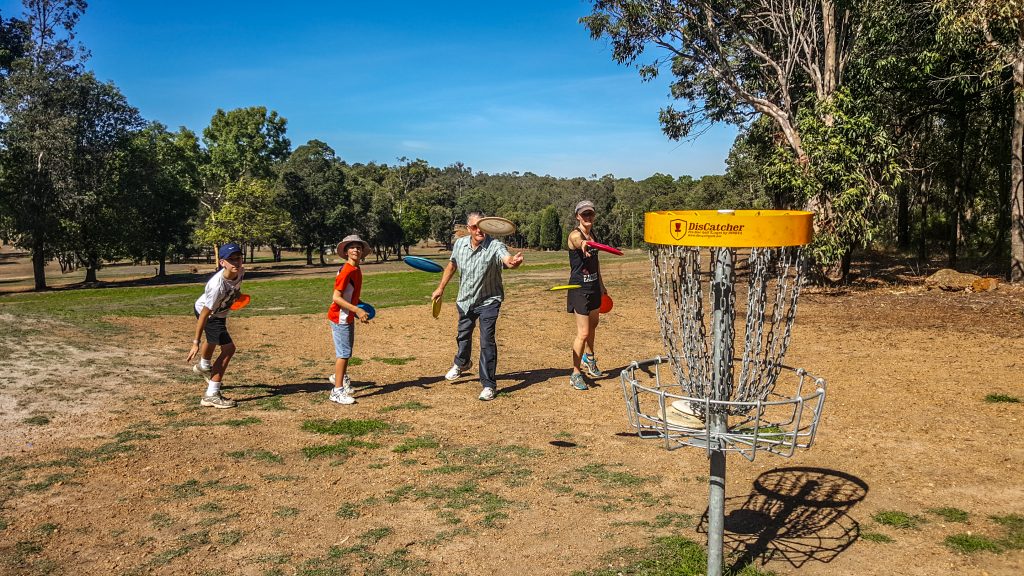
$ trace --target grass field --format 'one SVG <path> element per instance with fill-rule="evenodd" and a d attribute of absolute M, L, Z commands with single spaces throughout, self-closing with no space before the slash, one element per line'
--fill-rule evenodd
<path fill-rule="evenodd" d="M 567 384 L 568 346 L 575 328 L 564 310 L 564 294 L 544 290 L 565 281 L 565 253 L 527 253 L 527 266 L 505 273 L 508 300 L 499 320 L 499 395 L 493 402 L 479 402 L 475 372 L 453 383 L 443 380 L 454 350 L 454 285 L 449 287 L 440 319 L 430 317 L 427 301 L 439 278 L 395 262 L 365 265 L 364 295 L 379 311 L 375 322 L 359 326 L 352 371 L 358 403 L 343 408 L 327 401 L 327 374 L 333 365 L 325 314 L 334 268 L 258 262 L 243 286 L 254 302 L 229 320 L 239 348 L 224 388 L 240 404 L 236 410 L 211 410 L 197 405 L 203 384 L 184 360 L 193 325 L 190 307 L 208 274 L 184 275 L 168 285 L 81 287 L 0 296 L 0 573 L 13 576 L 49 574 L 250 574 L 262 576 L 418 575 L 517 576 L 522 574 L 672 576 L 704 574 L 708 464 L 702 450 L 664 450 L 659 442 L 638 439 L 627 424 L 617 372 L 629 362 L 663 353 L 645 252 L 601 260 L 616 306 L 599 327 L 600 358 L 609 378 L 591 380 L 592 389 L 578 393 Z M 1024 305 L 1024 291 L 955 296 L 904 285 L 805 292 L 788 359 L 829 379 L 829 400 L 815 447 L 788 460 L 759 455 L 755 462 L 730 457 L 727 484 L 727 564 L 734 575 L 863 576 L 954 574 L 1004 576 L 1024 574 L 1024 490 L 1018 464 L 1024 454 L 1011 439 L 1022 418 L 1016 359 L 1024 354 L 1024 332 L 1015 318 Z"/>
<path fill-rule="evenodd" d="M 33 316 L 55 317 L 70 322 L 96 321 L 106 317 L 142 317 L 188 315 L 201 287 L 194 284 L 176 284 L 171 285 L 64 289 L 39 293 L 31 292 L 0 294 L 0 313 Z M 329 303 L 334 266 L 315 276 L 249 280 L 243 281 L 243 291 L 253 297 L 252 303 L 233 317 L 276 315 L 280 316 L 321 313 Z M 436 288 L 441 275 L 415 271 L 397 262 L 390 262 L 387 267 L 398 271 L 377 271 L 384 267 L 373 263 L 364 265 L 363 298 L 378 308 L 385 308 L 428 303 L 431 292 Z M 523 267 L 505 273 L 507 285 L 540 289 L 548 284 L 536 277 L 537 273 L 565 271 L 564 254 L 557 252 L 530 252 Z M 446 300 L 453 301 L 458 288 L 457 273 L 446 290 Z M 646 259 L 646 253 L 636 252 L 622 259 L 620 263 Z M 209 274 L 198 279 L 205 282 Z"/>

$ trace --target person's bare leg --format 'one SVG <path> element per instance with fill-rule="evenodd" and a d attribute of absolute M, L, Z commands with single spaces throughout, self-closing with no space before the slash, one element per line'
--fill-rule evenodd
<path fill-rule="evenodd" d="M 211 367 L 212 373 L 211 380 L 217 382 L 221 382 L 228 365 L 236 350 L 235 344 L 231 343 L 221 346 L 221 353 Z"/>
<path fill-rule="evenodd" d="M 593 341 L 590 332 L 590 320 L 588 316 L 579 314 L 574 314 L 577 330 L 577 334 L 573 344 L 573 373 L 579 373 L 581 368 L 581 362 L 584 351 L 588 341 Z"/>
<path fill-rule="evenodd" d="M 344 378 L 347 372 L 347 365 L 350 359 L 346 358 L 336 358 L 335 375 L 335 382 L 334 386 L 336 389 L 343 388 L 344 384 Z"/>
<path fill-rule="evenodd" d="M 595 355 L 594 345 L 596 334 L 596 330 L 600 320 L 600 314 L 598 310 L 592 310 L 586 318 L 588 323 L 588 327 L 586 341 L 586 351 L 591 356 Z"/>
<path fill-rule="evenodd" d="M 216 345 L 209 342 L 203 342 L 201 349 L 201 358 L 206 360 L 209 364 L 216 349 Z"/>

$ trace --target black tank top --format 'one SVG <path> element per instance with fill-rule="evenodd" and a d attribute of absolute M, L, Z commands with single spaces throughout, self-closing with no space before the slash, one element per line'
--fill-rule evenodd
<path fill-rule="evenodd" d="M 569 249 L 570 274 L 569 281 L 570 284 L 579 284 L 583 290 L 588 292 L 600 290 L 599 277 L 599 264 L 597 250 L 591 250 L 589 256 L 584 257 L 582 249 Z M 586 236 L 578 226 L 576 230 L 580 232 L 581 236 L 586 240 Z M 591 236 L 590 241 L 596 241 L 595 237 Z"/>

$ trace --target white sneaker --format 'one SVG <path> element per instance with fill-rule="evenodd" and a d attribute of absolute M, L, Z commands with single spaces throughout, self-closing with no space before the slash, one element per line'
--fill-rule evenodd
<path fill-rule="evenodd" d="M 352 386 L 352 382 L 348 374 L 346 373 L 343 379 L 343 389 L 344 393 L 348 395 L 352 395 L 354 391 Z M 334 385 L 336 381 L 336 378 L 334 374 L 331 374 L 328 379 L 331 384 Z"/>
<path fill-rule="evenodd" d="M 204 377 L 204 379 L 209 380 L 212 376 L 212 364 L 210 367 L 204 368 L 199 364 L 195 364 L 193 367 L 193 371 L 198 374 Z"/>
<path fill-rule="evenodd" d="M 204 395 L 201 400 L 200 406 L 208 407 L 212 407 L 220 409 L 227 409 L 236 407 L 236 402 L 233 400 L 225 398 L 219 394 L 208 396 Z"/>
<path fill-rule="evenodd" d="M 484 387 L 479 395 L 479 399 L 483 401 L 489 401 L 495 398 L 496 393 L 494 388 Z"/>
<path fill-rule="evenodd" d="M 452 368 L 446 373 L 445 378 L 449 381 L 453 381 L 457 379 L 461 376 L 463 371 L 469 367 L 467 366 L 460 366 L 456 364 L 453 364 Z"/>
<path fill-rule="evenodd" d="M 329 400 L 343 405 L 350 405 L 356 402 L 355 398 L 349 394 L 345 393 L 344 388 L 334 388 L 329 396 Z"/>

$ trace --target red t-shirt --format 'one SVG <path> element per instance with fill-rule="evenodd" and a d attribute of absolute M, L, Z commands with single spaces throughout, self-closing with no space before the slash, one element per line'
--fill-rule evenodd
<path fill-rule="evenodd" d="M 339 270 L 335 278 L 334 289 L 341 292 L 342 298 L 354 305 L 359 305 L 362 280 L 361 269 L 346 262 Z M 328 312 L 328 319 L 335 323 L 345 323 L 350 324 L 354 323 L 354 315 L 343 309 L 333 300 Z"/>

